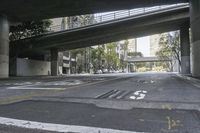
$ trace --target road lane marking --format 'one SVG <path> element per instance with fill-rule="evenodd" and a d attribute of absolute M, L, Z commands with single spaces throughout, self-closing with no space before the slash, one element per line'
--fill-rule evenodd
<path fill-rule="evenodd" d="M 82 126 L 68 125 L 58 124 L 46 123 L 38 122 L 23 120 L 12 119 L 10 118 L 0 117 L 0 124 L 9 126 L 13 126 L 21 128 L 42 130 L 48 131 L 59 132 L 68 132 L 85 133 L 145 133 L 143 132 L 137 132 L 131 131 L 119 130 L 104 128 L 90 127 L 86 126 Z"/>
<path fill-rule="evenodd" d="M 134 92 L 132 91 L 126 91 L 128 92 L 124 91 L 121 95 L 116 97 L 116 99 L 122 99 L 129 95 L 130 94 Z"/>
<path fill-rule="evenodd" d="M 110 91 L 109 91 L 105 93 L 99 95 L 94 98 L 99 99 L 105 98 L 110 95 L 114 93 L 116 93 L 114 92 L 118 90 L 112 90 Z"/>
<path fill-rule="evenodd" d="M 15 87 L 9 87 L 6 89 L 11 90 L 65 90 L 65 88 L 54 88 L 56 87 L 52 88 L 48 87 L 47 89 L 47 87 L 43 87 L 31 86 L 19 86 Z"/>
<path fill-rule="evenodd" d="M 68 81 L 59 81 L 47 82 L 41 83 L 43 82 L 38 82 L 34 83 L 28 82 L 17 84 L 17 86 L 9 87 L 6 88 L 9 90 L 63 90 L 66 88 L 55 87 L 58 86 L 66 86 L 64 85 L 73 86 L 83 84 L 83 82 L 78 80 L 76 80 L 72 82 Z M 50 86 L 52 87 L 49 87 Z"/>
<path fill-rule="evenodd" d="M 39 93 L 34 93 L 34 95 L 30 94 L 32 95 L 27 95 L 27 94 L 24 96 L 18 96 L 10 97 L 7 99 L 6 97 L 4 100 L 0 100 L 0 105 L 5 104 L 10 104 L 15 102 L 19 102 L 21 101 L 30 99 L 37 96 L 37 97 L 41 96 L 45 96 L 50 95 L 56 93 L 54 92 L 65 91 L 63 90 L 54 90 L 50 91 L 47 91 Z M 73 86 L 69 86 L 66 88 L 64 89 L 66 90 L 73 89 L 77 89 L 83 87 L 92 86 L 92 85 L 94 86 L 108 82 L 110 82 L 115 80 L 124 79 L 120 77 L 121 78 L 117 77 L 117 78 L 109 79 L 101 81 L 86 83 L 85 83 L 78 85 Z"/>

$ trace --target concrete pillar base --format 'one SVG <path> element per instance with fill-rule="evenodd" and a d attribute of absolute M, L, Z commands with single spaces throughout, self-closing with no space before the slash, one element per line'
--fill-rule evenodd
<path fill-rule="evenodd" d="M 9 57 L 6 55 L 0 55 L 0 78 L 7 78 L 8 77 L 9 69 Z"/>
<path fill-rule="evenodd" d="M 58 76 L 58 50 L 56 49 L 52 49 L 51 52 L 51 76 Z"/>
<path fill-rule="evenodd" d="M 190 68 L 190 56 L 182 56 L 181 59 L 181 74 L 190 74 L 191 73 Z"/>
<path fill-rule="evenodd" d="M 4 16 L 0 15 L 0 78 L 8 78 L 9 74 L 9 24 L 7 18 Z"/>

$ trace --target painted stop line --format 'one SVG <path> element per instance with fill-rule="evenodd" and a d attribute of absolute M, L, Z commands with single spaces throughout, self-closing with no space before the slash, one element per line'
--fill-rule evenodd
<path fill-rule="evenodd" d="M 130 99 L 136 100 L 140 100 L 144 99 L 147 93 L 148 92 L 144 90 L 140 90 L 138 91 L 137 91 L 133 93 L 135 95 L 131 96 L 130 95 Z"/>

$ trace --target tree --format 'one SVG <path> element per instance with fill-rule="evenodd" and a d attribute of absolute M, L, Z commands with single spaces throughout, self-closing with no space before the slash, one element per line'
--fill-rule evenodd
<path fill-rule="evenodd" d="M 123 71 L 125 70 L 123 69 L 125 69 L 127 65 L 127 61 L 124 60 L 126 60 L 128 47 L 129 42 L 130 41 L 126 40 L 125 40 L 123 45 L 122 43 L 123 56 L 120 61 L 120 64 Z"/>
<path fill-rule="evenodd" d="M 94 15 L 82 15 L 78 16 L 79 18 L 79 23 L 82 27 L 83 26 L 89 25 L 94 23 L 95 19 L 94 20 Z"/>
<path fill-rule="evenodd" d="M 83 71 L 83 62 L 82 64 L 83 60 L 82 62 L 82 56 L 84 53 L 84 49 L 82 48 L 78 49 L 72 50 L 70 52 L 72 57 L 74 57 L 76 61 L 75 68 L 76 74 L 77 72 L 80 73 Z"/>
<path fill-rule="evenodd" d="M 94 71 L 96 72 L 98 70 L 103 69 L 103 62 L 102 62 L 105 56 L 105 49 L 104 45 L 98 45 L 98 47 L 97 48 L 93 48 L 91 52 L 91 62 L 93 66 Z"/>
<path fill-rule="evenodd" d="M 128 55 L 129 57 L 134 58 L 143 57 L 143 54 L 140 52 L 129 52 Z M 144 68 L 146 65 L 146 63 L 134 63 L 135 69 L 134 71 L 138 70 L 136 69 Z"/>
<path fill-rule="evenodd" d="M 181 66 L 181 56 L 180 41 L 180 32 L 177 31 L 172 34 L 169 34 L 169 41 L 168 42 L 171 47 L 172 51 L 172 56 L 176 59 L 178 60 L 179 66 Z"/>
<path fill-rule="evenodd" d="M 94 15 L 82 15 L 78 16 L 73 16 L 65 18 L 62 19 L 62 27 L 64 30 L 67 26 L 67 29 L 75 28 L 88 25 L 91 24 L 93 24 L 94 19 Z M 74 56 L 77 60 L 77 65 L 76 67 L 78 68 L 78 72 L 82 71 L 87 72 L 89 72 L 89 69 L 91 65 L 90 64 L 90 48 L 81 48 L 83 49 L 73 50 L 72 51 L 73 54 L 74 52 L 75 56 Z"/>
<path fill-rule="evenodd" d="M 128 55 L 129 56 L 134 58 L 135 57 L 143 57 L 143 54 L 140 52 L 129 52 Z"/>
<path fill-rule="evenodd" d="M 9 34 L 10 41 L 13 41 L 26 38 L 29 37 L 40 35 L 40 34 L 48 32 L 48 30 L 50 26 L 52 23 L 52 21 L 48 20 L 43 20 L 41 21 L 31 21 L 23 22 L 20 24 L 16 26 L 11 26 L 10 29 L 10 36 Z"/>
<path fill-rule="evenodd" d="M 169 33 L 161 34 L 160 42 L 159 43 L 160 45 L 159 50 L 156 54 L 159 58 L 164 59 L 170 60 L 174 59 L 178 60 L 179 66 L 181 65 L 180 52 L 180 35 L 178 31 L 171 33 Z M 168 70 L 172 71 L 173 67 L 172 66 L 174 65 L 173 62 L 167 62 L 163 63 L 163 64 L 165 68 L 168 68 Z M 180 72 L 180 67 L 179 70 Z"/>
<path fill-rule="evenodd" d="M 67 17 L 67 25 L 68 29 L 75 28 L 83 26 L 86 26 L 94 23 L 95 22 L 94 15 L 81 15 L 79 16 L 75 16 Z M 63 24 L 65 22 L 66 24 L 65 18 L 63 18 Z"/>
<path fill-rule="evenodd" d="M 117 54 L 116 49 L 117 45 L 114 41 L 113 43 L 106 44 L 106 48 L 105 57 L 107 65 L 107 68 L 110 72 L 110 70 L 115 69 L 115 71 L 118 67 L 120 61 Z"/>

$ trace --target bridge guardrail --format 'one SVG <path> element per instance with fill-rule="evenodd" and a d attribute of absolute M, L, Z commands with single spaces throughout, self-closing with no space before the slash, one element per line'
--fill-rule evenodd
<path fill-rule="evenodd" d="M 117 11 L 111 13 L 103 14 L 96 14 L 94 17 L 94 21 L 92 21 L 92 23 L 84 25 L 81 25 L 74 27 L 66 29 L 63 29 L 61 25 L 58 25 L 52 26 L 48 29 L 50 33 L 51 32 L 56 32 L 60 31 L 73 29 L 82 27 L 91 25 L 104 22 L 118 19 L 122 18 L 131 17 L 129 16 L 134 16 L 142 14 L 147 13 L 154 11 L 158 11 L 164 9 L 176 7 L 181 6 L 185 6 L 189 5 L 186 3 L 182 3 L 180 4 L 167 5 L 159 6 L 149 7 L 133 9 L 129 10 L 125 10 Z"/>

